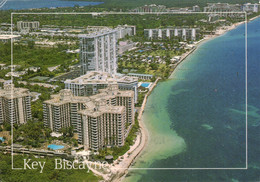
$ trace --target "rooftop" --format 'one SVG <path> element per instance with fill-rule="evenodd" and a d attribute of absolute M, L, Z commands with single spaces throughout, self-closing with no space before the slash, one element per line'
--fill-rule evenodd
<path fill-rule="evenodd" d="M 103 36 L 110 34 L 116 33 L 118 31 L 116 30 L 111 29 L 107 28 L 109 29 L 105 29 L 98 32 L 87 34 L 81 34 L 80 33 L 79 38 L 93 38 Z"/>
<path fill-rule="evenodd" d="M 66 83 L 84 84 L 94 84 L 92 83 L 101 84 L 115 84 L 118 82 L 137 82 L 138 80 L 137 78 L 129 77 L 130 76 L 114 75 L 106 72 L 96 71 L 91 71 L 84 75 L 79 77 L 72 80 L 67 80 L 63 83 L 67 84 Z"/>
<path fill-rule="evenodd" d="M 29 90 L 25 88 L 15 88 L 14 85 L 9 83 L 10 84 L 4 84 L 4 89 L 0 89 L 0 97 L 4 97 L 8 99 L 29 96 L 30 94 Z"/>
<path fill-rule="evenodd" d="M 154 76 L 150 74 L 145 74 L 133 73 L 128 73 L 128 75 L 132 75 L 145 76 Z"/>
<path fill-rule="evenodd" d="M 6 35 L 2 34 L 1 36 L 0 34 L 0 40 L 8 40 L 14 38 L 12 39 L 18 38 L 21 36 L 19 35 Z"/>
<path fill-rule="evenodd" d="M 51 94 L 51 99 L 43 102 L 45 103 L 53 105 L 58 106 L 68 103 L 82 103 L 87 107 L 92 107 L 98 104 L 98 105 L 102 105 L 106 104 L 106 101 L 110 99 L 111 99 L 111 97 L 119 96 L 126 97 L 134 97 L 134 92 L 129 90 L 125 90 L 123 91 L 119 90 L 117 85 L 112 85 L 105 89 L 99 89 L 100 93 L 95 95 L 86 97 L 87 96 L 75 96 L 73 95 L 71 90 L 67 89 L 62 90 L 58 93 L 60 94 L 52 95 Z"/>

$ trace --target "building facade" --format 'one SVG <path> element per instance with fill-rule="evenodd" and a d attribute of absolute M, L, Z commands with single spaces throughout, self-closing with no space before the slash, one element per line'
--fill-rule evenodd
<path fill-rule="evenodd" d="M 126 133 L 125 126 L 126 128 L 126 122 L 125 107 L 119 106 L 109 106 L 104 102 L 98 106 L 90 107 L 85 110 L 79 111 L 80 117 L 82 124 L 82 130 L 83 134 L 82 143 L 85 147 L 85 149 L 91 149 L 97 151 L 107 146 L 123 146 L 125 141 Z"/>
<path fill-rule="evenodd" d="M 166 12 L 167 10 L 166 6 L 162 5 L 150 4 L 152 5 L 145 5 L 141 7 L 139 7 L 133 10 L 136 12 Z"/>
<path fill-rule="evenodd" d="M 257 12 L 259 11 L 259 4 L 254 3 L 256 4 L 247 3 L 243 5 L 243 11 L 250 12 L 258 13 Z"/>
<path fill-rule="evenodd" d="M 115 74 L 117 70 L 117 39 L 116 35 L 117 31 L 115 30 L 106 30 L 94 34 L 80 35 L 80 55 L 81 71 L 81 75 L 85 74 L 89 71 L 100 71 Z"/>
<path fill-rule="evenodd" d="M 73 96 L 72 91 L 67 89 L 63 90 L 58 94 L 52 96 L 51 100 L 45 101 L 43 106 L 44 118 L 44 123 L 45 127 L 49 127 L 53 131 L 60 132 L 62 128 L 72 126 L 74 127 L 74 131 L 78 134 L 78 142 L 84 145 L 86 149 L 90 149 L 96 151 L 106 146 L 120 146 L 124 145 L 124 142 L 134 121 L 134 92 L 129 90 L 125 91 L 118 90 L 118 85 L 111 85 L 105 89 L 100 89 L 100 93 L 96 95 L 87 97 L 81 96 Z"/>
<path fill-rule="evenodd" d="M 131 77 L 136 77 L 140 79 L 147 80 L 151 79 L 155 76 L 149 74 L 145 74 L 131 73 L 126 74 Z"/>
<path fill-rule="evenodd" d="M 200 7 L 197 5 L 196 5 L 192 7 L 192 11 L 195 12 L 200 12 Z"/>
<path fill-rule="evenodd" d="M 15 88 L 13 84 L 5 84 L 3 89 L 0 89 L 0 124 L 3 124 L 4 122 L 16 124 L 23 124 L 27 122 L 28 120 L 32 119 L 31 110 L 31 98 L 29 90 L 24 88 Z"/>
<path fill-rule="evenodd" d="M 241 5 L 237 4 L 221 3 L 208 3 L 206 7 L 204 7 L 204 12 L 207 12 L 218 13 L 219 16 L 237 16 L 238 14 L 233 13 L 236 12 L 241 12 Z"/>
<path fill-rule="evenodd" d="M 151 40 L 154 39 L 160 39 L 164 40 L 165 39 L 169 39 L 180 38 L 186 41 L 187 40 L 196 40 L 199 32 L 199 29 L 197 28 L 167 28 L 163 29 L 144 29 L 144 37 Z"/>
<path fill-rule="evenodd" d="M 61 129 L 73 126 L 75 132 L 79 131 L 78 130 L 78 111 L 84 109 L 84 103 L 88 102 L 90 98 L 84 97 L 79 97 L 73 96 L 72 92 L 69 90 L 61 90 L 59 94 L 57 95 L 52 95 L 50 100 L 44 101 L 43 106 L 43 110 L 44 126 L 50 128 L 52 131 L 57 132 L 61 132 Z"/>
<path fill-rule="evenodd" d="M 25 31 L 30 31 L 39 29 L 40 24 L 39 21 L 34 21 L 30 22 L 24 21 L 18 21 L 17 23 L 17 27 L 18 31 L 27 30 Z"/>
<path fill-rule="evenodd" d="M 117 32 L 117 39 L 121 39 L 126 37 L 128 34 L 128 36 L 132 36 L 136 35 L 136 26 L 132 25 L 120 25 L 115 29 Z"/>
<path fill-rule="evenodd" d="M 105 72 L 91 71 L 86 74 L 80 77 L 76 78 L 72 80 L 67 80 L 63 83 L 65 83 L 65 89 L 70 89 L 75 96 L 89 96 L 93 95 L 98 94 L 100 89 L 102 89 L 106 88 L 110 85 L 115 84 L 117 84 L 120 90 L 130 90 L 134 91 L 134 102 L 137 103 L 138 93 L 138 78 L 134 77 L 127 76 L 123 76 L 107 73 Z"/>

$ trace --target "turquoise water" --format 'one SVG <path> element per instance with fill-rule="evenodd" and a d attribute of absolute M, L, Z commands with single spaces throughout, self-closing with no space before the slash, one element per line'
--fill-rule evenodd
<path fill-rule="evenodd" d="M 39 8 L 43 8 L 60 7 L 73 7 L 76 5 L 82 6 L 97 5 L 102 4 L 102 2 L 95 2 L 77 1 L 72 1 L 54 0 L 8 0 L 2 8 L 0 8 L 0 10 L 7 10 L 12 9 L 17 10 L 24 9 Z"/>
<path fill-rule="evenodd" d="M 63 149 L 65 147 L 61 145 L 50 144 L 52 145 L 48 145 L 48 149 L 49 148 L 53 150 Z"/>
<path fill-rule="evenodd" d="M 3 142 L 6 140 L 2 137 L 0 137 L 0 140 Z"/>
<path fill-rule="evenodd" d="M 150 83 L 142 83 L 141 86 L 146 88 L 150 86 Z"/>
<path fill-rule="evenodd" d="M 245 27 L 242 25 L 220 37 L 214 39 L 203 44 L 190 56 L 184 62 L 180 64 L 170 80 L 159 83 L 153 92 L 149 97 L 143 118 L 146 125 L 150 133 L 148 146 L 134 164 L 132 168 L 140 168 L 138 169 L 132 169 L 124 181 L 139 181 L 143 182 L 160 181 L 175 181 L 179 182 L 186 181 L 205 182 L 246 181 L 260 181 L 260 160 L 259 156 L 260 152 L 260 104 L 259 100 L 260 96 L 260 59 L 259 55 L 260 49 L 260 18 L 248 24 L 248 162 L 248 170 L 176 170 L 164 169 L 158 170 L 139 169 L 143 168 L 246 168 L 246 146 L 245 85 Z"/>

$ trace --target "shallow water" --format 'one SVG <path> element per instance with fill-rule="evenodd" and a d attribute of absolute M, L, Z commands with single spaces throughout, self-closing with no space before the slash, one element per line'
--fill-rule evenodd
<path fill-rule="evenodd" d="M 242 25 L 220 37 L 214 39 L 203 44 L 190 56 L 184 62 L 180 64 L 170 80 L 158 84 L 158 85 L 148 99 L 147 105 L 143 117 L 145 123 L 150 133 L 150 138 L 148 146 L 132 167 L 137 168 L 246 168 L 246 137 L 245 94 L 245 27 Z M 248 24 L 248 150 L 249 170 L 153 170 L 149 169 L 131 170 L 125 181 L 218 181 L 258 181 L 260 178 L 260 163 L 259 152 L 260 136 L 259 132 L 260 126 L 259 98 L 260 88 L 260 79 L 259 75 L 260 71 L 260 59 L 259 55 L 260 49 L 260 18 Z"/>

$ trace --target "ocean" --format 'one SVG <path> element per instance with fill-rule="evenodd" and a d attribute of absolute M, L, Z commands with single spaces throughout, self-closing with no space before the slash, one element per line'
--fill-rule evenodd
<path fill-rule="evenodd" d="M 206 169 L 210 168 L 246 168 L 246 122 L 245 55 L 245 25 L 241 25 L 235 29 L 230 31 L 223 35 L 200 45 L 186 60 L 179 65 L 168 81 L 160 82 L 149 97 L 147 103 L 143 116 L 144 122 L 149 131 L 149 140 L 148 145 L 129 171 L 124 181 L 157 182 L 182 182 L 186 181 L 199 182 L 223 182 L 227 181 L 238 182 L 243 181 L 248 182 L 260 181 L 260 131 L 260 55 L 260 18 L 248 23 L 248 170 L 240 169 Z M 181 168 L 204 168 L 198 170 L 182 169 Z M 180 169 L 168 169 L 170 168 L 180 168 Z"/>
<path fill-rule="evenodd" d="M 98 5 L 104 3 L 102 2 L 95 2 L 77 1 L 72 1 L 54 0 L 7 0 L 3 7 L 0 8 L 0 10 L 7 10 L 11 9 L 16 10 L 27 9 L 44 8 L 69 7 L 73 7 L 76 5 L 83 6 Z"/>

